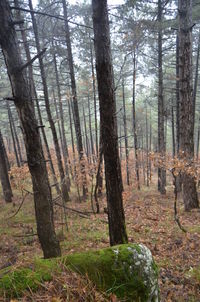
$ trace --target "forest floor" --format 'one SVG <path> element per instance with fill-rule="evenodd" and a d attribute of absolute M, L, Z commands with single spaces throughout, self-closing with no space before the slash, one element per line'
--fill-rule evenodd
<path fill-rule="evenodd" d="M 187 231 L 187 233 L 182 232 L 174 220 L 174 213 L 173 206 L 174 200 L 172 188 L 168 188 L 166 196 L 161 196 L 156 190 L 155 185 L 149 188 L 145 187 L 139 192 L 130 188 L 125 190 L 124 197 L 124 203 L 127 227 L 130 242 L 143 243 L 149 247 L 159 267 L 159 279 L 162 302 L 200 302 L 200 259 L 199 255 L 200 247 L 200 210 L 195 210 L 185 214 L 181 200 L 178 203 L 178 210 L 181 223 Z M 23 266 L 33 261 L 34 257 L 42 257 L 36 233 L 33 202 L 30 194 L 24 202 L 19 212 L 14 217 L 10 217 L 15 214 L 21 202 L 21 197 L 15 198 L 14 205 L 4 203 L 2 199 L 0 202 L 0 268 L 12 265 L 16 267 Z M 71 253 L 109 246 L 107 219 L 107 214 L 103 213 L 103 210 L 106 205 L 105 201 L 105 197 L 100 200 L 101 209 L 102 213 L 97 215 L 91 214 L 91 204 L 90 201 L 79 203 L 75 201 L 75 192 L 71 202 L 67 203 L 67 207 L 83 212 L 90 212 L 87 214 L 81 214 L 67 209 L 67 217 L 68 231 L 63 230 L 63 226 L 60 207 L 56 207 L 55 213 L 57 234 L 61 242 L 63 254 Z M 52 300 L 48 300 L 43 297 L 43 302 Z M 106 301 L 100 298 L 95 301 Z M 82 301 L 91 301 L 89 300 L 79 300 Z"/>

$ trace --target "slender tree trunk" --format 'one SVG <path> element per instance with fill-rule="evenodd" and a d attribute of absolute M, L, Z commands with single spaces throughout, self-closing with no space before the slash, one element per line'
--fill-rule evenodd
<path fill-rule="evenodd" d="M 61 154 L 58 139 L 54 122 L 52 116 L 50 108 L 49 97 L 46 79 L 45 69 L 44 68 L 43 60 L 40 55 L 39 58 L 39 63 L 42 81 L 44 95 L 45 103 L 48 119 L 52 133 L 55 148 L 57 160 L 58 167 L 61 180 L 61 185 L 62 197 L 64 201 L 68 201 L 70 199 L 69 197 L 67 185 L 64 170 L 63 168 Z M 37 52 L 39 53 L 41 52 L 37 26 L 34 14 L 35 13 L 31 12 L 31 16 L 33 28 L 35 39 Z M 33 11 L 32 1 L 30 0 L 29 1 L 29 6 L 31 11 Z"/>
<path fill-rule="evenodd" d="M 164 160 L 166 150 L 165 149 L 165 145 L 164 126 L 164 106 L 163 85 L 163 74 L 162 63 L 163 59 L 162 40 L 162 0 L 158 0 L 158 53 L 158 104 L 158 150 L 159 154 L 163 159 Z M 158 169 L 158 190 L 159 190 L 161 194 L 166 194 L 166 171 L 164 168 L 160 167 Z"/>
<path fill-rule="evenodd" d="M 92 45 L 93 46 L 92 42 L 91 37 L 89 37 L 90 39 L 90 57 L 91 61 L 92 77 L 93 91 L 94 107 L 95 124 L 95 135 L 96 149 L 96 153 L 97 155 L 99 151 L 98 140 L 98 133 L 97 116 L 97 108 L 96 91 L 96 83 L 95 79 L 94 64 L 93 53 L 93 49 Z"/>
<path fill-rule="evenodd" d="M 87 132 L 88 134 L 86 119 L 84 105 L 82 102 L 83 117 L 84 130 L 85 134 L 85 149 L 87 157 L 88 164 L 89 162 L 90 164 L 90 152 L 89 148 L 88 139 Z"/>
<path fill-rule="evenodd" d="M 60 256 L 61 253 L 59 243 L 56 237 L 54 226 L 53 215 L 52 197 L 48 179 L 47 171 L 37 124 L 35 117 L 31 95 L 28 83 L 26 79 L 25 73 L 22 68 L 23 64 L 21 59 L 16 33 L 14 29 L 11 12 L 7 0 L 2 0 L 0 3 L 0 42 L 3 52 L 12 89 L 15 104 L 21 123 L 26 149 L 28 165 L 32 178 L 34 199 L 36 215 L 37 231 L 44 255 L 45 258 Z"/>
<path fill-rule="evenodd" d="M 57 100 L 56 98 L 54 89 L 52 89 L 53 101 L 54 106 L 55 110 L 55 122 L 53 123 L 57 124 L 57 127 L 56 127 L 58 131 L 58 138 L 60 141 L 59 146 L 60 144 L 60 148 L 62 151 L 63 154 L 63 142 L 61 129 L 60 122 L 60 116 L 58 111 Z M 50 100 L 50 104 L 51 106 L 51 102 Z"/>
<path fill-rule="evenodd" d="M 149 145 L 149 151 L 151 155 L 152 149 L 152 124 L 151 111 L 151 107 L 150 109 L 150 130 Z M 149 159 L 149 173 L 150 183 L 152 179 L 152 169 L 151 156 Z"/>
<path fill-rule="evenodd" d="M 40 126 L 45 147 L 47 155 L 48 160 L 53 178 L 54 184 L 56 188 L 57 194 L 60 194 L 60 191 L 55 172 L 48 143 L 44 127 L 40 108 L 34 81 L 32 64 L 31 63 L 28 67 L 28 75 L 29 83 L 31 90 L 31 95 L 35 100 Z M 19 27 L 20 25 L 21 34 L 25 51 L 26 55 L 26 59 L 28 63 L 31 59 L 31 57 L 29 48 L 29 44 L 27 40 L 26 32 L 24 29 L 24 25 L 20 23 Z M 14 0 L 15 6 L 19 8 L 19 5 L 18 0 Z M 19 9 L 18 14 L 18 19 L 20 20 L 22 19 L 21 14 Z"/>
<path fill-rule="evenodd" d="M 8 169 L 7 162 L 5 154 L 6 152 L 4 144 L 3 139 L 1 132 L 0 133 L 0 178 L 3 191 L 4 198 L 6 202 L 12 202 L 12 198 L 13 196 L 11 187 L 8 173 Z"/>
<path fill-rule="evenodd" d="M 122 91 L 123 107 L 123 116 L 124 128 L 125 144 L 126 163 L 126 178 L 127 184 L 129 187 L 130 183 L 129 166 L 129 156 L 128 143 L 127 130 L 126 113 L 125 95 L 125 93 L 124 78 L 123 80 L 122 78 Z"/>
<path fill-rule="evenodd" d="M 14 139 L 16 143 L 16 148 L 19 160 L 20 167 L 22 164 L 23 166 L 23 161 L 21 151 L 21 149 L 18 136 L 16 128 L 15 123 L 12 112 L 9 105 L 9 102 L 7 101 L 8 110 L 10 115 L 10 119 L 12 126 L 13 131 Z"/>
<path fill-rule="evenodd" d="M 145 101 L 146 117 L 146 169 L 147 183 L 147 187 L 149 187 L 149 146 L 148 131 L 149 133 L 148 127 L 148 123 L 147 108 L 147 104 Z"/>
<path fill-rule="evenodd" d="M 135 95 L 136 77 L 136 54 L 134 49 L 133 66 L 133 95 L 132 102 L 133 120 L 133 127 L 134 141 L 135 159 L 135 169 L 136 173 L 137 187 L 139 191 L 140 189 L 140 184 L 139 167 L 138 149 L 137 128 L 136 125 L 136 117 L 135 100 Z"/>
<path fill-rule="evenodd" d="M 191 166 L 193 165 L 194 151 L 194 105 L 192 95 L 192 0 L 179 0 L 179 69 L 180 87 L 179 91 L 180 105 L 180 156 L 187 161 L 187 165 Z M 186 171 L 185 170 L 182 177 L 183 185 L 183 198 L 185 210 L 188 211 L 194 208 L 198 208 L 199 204 L 195 180 L 193 175 Z"/>
<path fill-rule="evenodd" d="M 92 127 L 91 112 L 90 106 L 90 102 L 89 91 L 88 93 L 88 98 L 87 96 L 88 106 L 89 122 L 89 126 L 90 138 L 91 152 L 93 156 L 93 160 L 92 158 L 93 162 L 95 158 L 95 153 L 93 140 Z"/>
<path fill-rule="evenodd" d="M 74 119 L 75 127 L 77 143 L 77 148 L 78 150 L 81 167 L 81 171 L 83 180 L 83 197 L 86 197 L 88 192 L 87 185 L 84 156 L 82 139 L 81 128 L 79 113 L 78 102 L 77 97 L 76 84 L 74 71 L 73 58 L 71 44 L 70 33 L 68 21 L 68 15 L 66 1 L 62 0 L 63 9 L 65 21 L 65 32 L 67 48 L 68 57 L 68 61 L 70 73 L 71 86 L 73 99 L 73 109 L 74 115 L 73 113 Z"/>
<path fill-rule="evenodd" d="M 76 164 L 75 148 L 74 141 L 73 129 L 72 122 L 71 108 L 70 104 L 70 100 L 68 99 L 67 101 L 68 109 L 70 124 L 71 141 L 72 147 L 73 160 L 74 170 L 74 177 L 76 186 L 79 199 L 79 201 L 81 201 L 80 194 L 78 179 Z"/>
<path fill-rule="evenodd" d="M 143 178 L 143 182 L 145 186 L 146 184 L 146 179 L 145 166 L 144 151 L 144 140 L 143 129 L 142 132 L 142 164 Z"/>
<path fill-rule="evenodd" d="M 196 60 L 195 73 L 194 82 L 194 86 L 192 95 L 193 107 L 193 115 L 194 117 L 193 120 L 195 126 L 195 119 L 196 103 L 196 99 L 198 83 L 199 68 L 199 64 L 200 48 L 200 29 L 199 31 L 198 44 L 197 49 Z"/>
<path fill-rule="evenodd" d="M 113 245 L 127 242 L 128 240 L 126 231 L 122 195 L 122 188 L 121 171 L 119 171 L 119 157 L 118 150 L 117 127 L 115 119 L 116 110 L 114 90 L 113 70 L 111 60 L 110 37 L 107 4 L 107 0 L 92 0 L 94 36 L 96 59 L 96 67 L 98 86 L 100 109 L 100 113 L 102 136 L 103 150 L 105 165 L 106 189 L 108 208 L 108 216 L 109 226 L 110 244 Z"/>
<path fill-rule="evenodd" d="M 179 35 L 177 32 L 176 43 L 176 145 L 177 155 L 179 154 L 180 140 L 180 105 L 179 87 L 180 80 L 179 77 L 179 42 Z"/>
<path fill-rule="evenodd" d="M 176 154 L 176 150 L 175 135 L 174 120 L 174 116 L 173 103 L 171 106 L 171 114 L 172 128 L 172 143 L 173 157 L 174 158 Z"/>
<path fill-rule="evenodd" d="M 20 162 L 17 150 L 16 141 L 14 133 L 12 120 L 11 116 L 11 112 L 8 101 L 7 102 L 7 106 L 8 116 L 10 128 L 12 140 L 13 142 L 13 147 L 15 155 L 17 166 L 20 167 Z"/>
<path fill-rule="evenodd" d="M 65 132 L 64 118 L 63 107 L 62 99 L 61 94 L 60 83 L 58 71 L 56 57 L 55 51 L 54 50 L 53 57 L 54 65 L 56 80 L 57 90 L 59 105 L 59 113 L 61 126 L 62 142 L 63 150 L 63 154 L 65 169 L 65 173 L 67 177 L 67 179 L 68 191 L 70 188 L 70 179 L 69 175 L 68 158 L 68 149 L 66 137 Z"/>

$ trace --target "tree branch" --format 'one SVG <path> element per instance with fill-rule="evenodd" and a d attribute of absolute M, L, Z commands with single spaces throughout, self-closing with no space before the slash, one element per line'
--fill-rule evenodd
<path fill-rule="evenodd" d="M 16 10 L 18 10 L 31 13 L 37 14 L 50 17 L 53 18 L 60 19 L 58 20 L 68 21 L 70 23 L 75 25 L 80 26 L 91 29 L 93 29 L 92 27 L 85 25 L 81 24 L 68 20 L 67 20 L 63 17 L 61 16 L 57 16 L 47 13 L 37 11 L 28 9 L 21 8 L 13 6 L 12 6 L 9 8 Z"/>
<path fill-rule="evenodd" d="M 26 68 L 33 63 L 36 59 L 40 57 L 46 52 L 47 48 L 44 48 L 41 52 L 36 55 L 29 61 L 23 65 L 19 68 L 19 71 L 21 71 Z"/>

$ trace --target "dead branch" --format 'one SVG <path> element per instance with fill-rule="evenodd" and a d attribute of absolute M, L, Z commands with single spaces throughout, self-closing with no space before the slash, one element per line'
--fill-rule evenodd
<path fill-rule="evenodd" d="M 36 55 L 29 61 L 23 65 L 19 68 L 19 71 L 21 71 L 26 68 L 33 63 L 36 59 L 40 57 L 46 52 L 47 48 L 44 48 L 41 52 Z"/>
<path fill-rule="evenodd" d="M 78 23 L 73 21 L 67 20 L 62 16 L 57 16 L 47 13 L 37 11 L 28 9 L 21 8 L 19 7 L 11 6 L 10 8 L 15 10 L 19 10 L 25 12 L 37 14 L 44 16 L 45 16 L 58 19 L 61 20 L 66 21 L 70 23 L 78 26 L 83 26 L 81 27 L 92 29 L 92 27 L 82 24 Z"/>
<path fill-rule="evenodd" d="M 6 219 L 10 219 L 17 215 L 21 208 L 26 198 L 29 194 L 29 192 L 27 192 L 24 196 L 20 204 L 20 205 L 15 213 Z"/>

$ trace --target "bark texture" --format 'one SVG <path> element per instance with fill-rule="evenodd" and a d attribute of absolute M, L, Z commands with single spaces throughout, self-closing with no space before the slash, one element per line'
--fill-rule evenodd
<path fill-rule="evenodd" d="M 8 169 L 7 160 L 5 154 L 6 151 L 5 148 L 2 135 L 0 131 L 0 178 L 3 191 L 4 198 L 6 202 L 12 202 L 12 198 L 13 196 L 11 187 L 8 173 Z"/>
<path fill-rule="evenodd" d="M 163 85 L 163 72 L 162 63 L 163 59 L 162 40 L 162 0 L 158 0 L 158 151 L 160 155 L 163 159 L 164 160 L 166 150 L 165 145 L 164 120 L 164 106 Z M 166 193 L 166 170 L 159 166 L 158 171 L 158 189 L 162 195 Z"/>
<path fill-rule="evenodd" d="M 121 172 L 119 169 L 119 164 L 118 143 L 115 116 L 115 102 L 114 87 L 112 63 L 111 57 L 109 25 L 107 5 L 107 0 L 92 0 L 93 18 L 94 36 L 96 59 L 96 67 L 98 86 L 100 109 L 100 114 L 102 137 L 102 143 L 105 166 L 106 189 L 108 208 L 109 231 L 110 239 L 110 244 L 113 245 L 127 242 L 127 238 L 123 205 L 122 194 L 122 189 Z"/>
<path fill-rule="evenodd" d="M 179 78 L 180 82 L 179 84 L 180 114 L 180 157 L 184 158 L 189 166 L 193 166 L 194 148 L 194 105 L 192 95 L 192 22 L 191 18 L 192 8 L 192 0 L 179 0 Z M 186 212 L 187 211 L 199 207 L 198 197 L 196 187 L 196 183 L 193 175 L 192 175 L 186 171 L 182 176 L 183 192 L 183 199 Z"/>
<path fill-rule="evenodd" d="M 33 105 L 31 98 L 31 94 L 24 70 L 21 69 L 22 64 L 19 47 L 10 9 L 9 4 L 7 0 L 2 0 L 0 3 L 0 42 L 7 68 L 9 78 L 11 83 L 14 100 L 21 123 L 25 144 L 28 164 L 32 179 L 36 217 L 38 237 L 42 247 L 45 258 L 55 257 L 61 254 L 59 243 L 56 237 L 54 226 L 53 215 L 52 199 L 50 187 L 49 185 L 47 171 L 37 124 L 34 112 Z"/>

